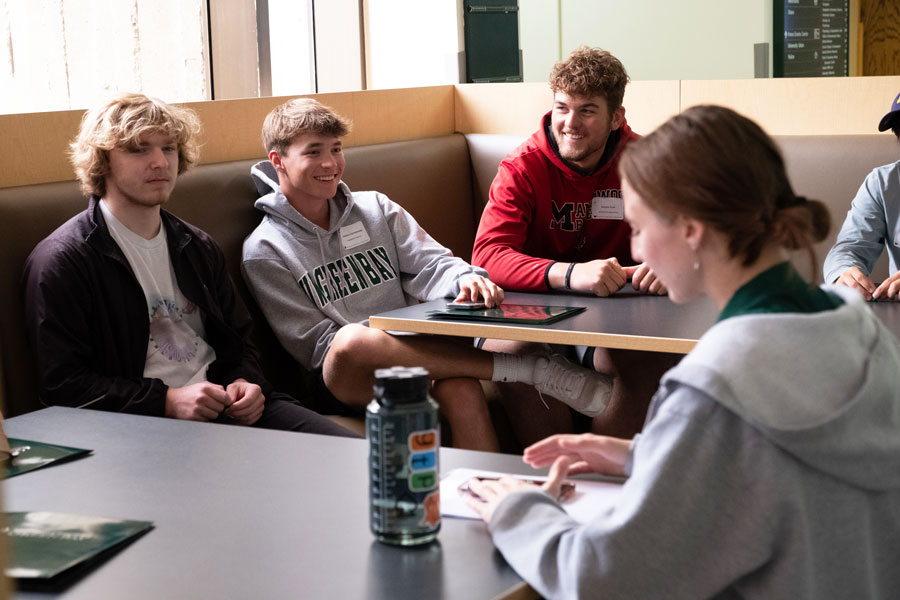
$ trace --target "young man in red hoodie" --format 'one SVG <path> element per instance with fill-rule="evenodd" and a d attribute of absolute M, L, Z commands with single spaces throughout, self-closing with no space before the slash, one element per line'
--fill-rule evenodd
<path fill-rule="evenodd" d="M 501 161 L 475 240 L 472 263 L 486 269 L 492 280 L 505 289 L 535 292 L 555 290 L 585 292 L 605 297 L 618 292 L 630 279 L 635 290 L 642 293 L 665 294 L 666 289 L 647 266 L 634 264 L 629 247 L 630 228 L 625 221 L 617 163 L 624 148 L 638 137 L 627 124 L 622 103 L 628 76 L 620 61 L 607 51 L 582 46 L 553 68 L 549 79 L 554 98 L 552 110 L 543 116 L 539 130 Z M 640 430 L 651 395 L 658 385 L 659 375 L 675 363 L 676 357 L 664 354 L 589 348 L 575 351 L 585 365 L 615 376 L 611 402 L 601 415 L 586 415 L 593 418 L 589 428 L 598 433 L 629 437 Z M 552 401 L 549 414 L 535 391 L 516 384 L 502 384 L 501 392 L 521 442 L 527 445 L 554 432 L 577 429 L 569 408 Z M 487 339 L 483 348 L 495 351 L 526 353 L 547 350 L 533 344 Z"/>

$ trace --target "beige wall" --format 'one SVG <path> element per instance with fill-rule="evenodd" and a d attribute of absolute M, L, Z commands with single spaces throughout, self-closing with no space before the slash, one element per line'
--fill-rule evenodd
<path fill-rule="evenodd" d="M 777 135 L 822 134 L 868 134 L 877 132 L 877 123 L 900 89 L 900 76 L 883 77 L 710 81 L 642 81 L 630 83 L 625 96 L 626 116 L 634 131 L 647 133 L 679 110 L 698 103 L 725 104 L 757 120 L 769 133 Z M 540 116 L 550 108 L 552 98 L 545 83 L 478 84 L 323 94 L 315 96 L 354 121 L 354 128 L 346 141 L 349 146 L 448 134 L 452 132 L 527 135 L 536 129 Z M 0 115 L 0 187 L 72 179 L 72 172 L 65 156 L 66 146 L 76 132 L 83 111 Z M 217 162 L 262 156 L 258 133 L 265 114 L 285 97 L 204 102 L 187 104 L 198 111 L 205 125 L 202 162 Z"/>
<path fill-rule="evenodd" d="M 561 0 L 562 55 L 566 55 L 581 44 L 603 47 L 622 60 L 633 80 L 754 78 L 754 43 L 769 43 L 771 59 L 773 0 L 648 0 L 624 2 L 620 0 Z"/>
<path fill-rule="evenodd" d="M 754 43 L 769 43 L 769 74 L 773 73 L 773 0 L 643 0 L 630 2 L 619 0 L 519 0 L 519 29 L 526 82 L 546 81 L 551 66 L 581 44 L 603 47 L 622 60 L 633 80 L 712 79 L 754 78 Z M 897 34 L 896 21 L 890 21 L 890 15 L 900 14 L 900 3 L 881 0 L 863 0 L 865 4 L 879 7 L 877 13 L 870 11 L 881 32 L 878 39 Z M 860 13 L 860 0 L 850 0 L 850 75 L 857 75 L 857 25 Z M 900 60 L 895 51 L 894 62 Z"/>

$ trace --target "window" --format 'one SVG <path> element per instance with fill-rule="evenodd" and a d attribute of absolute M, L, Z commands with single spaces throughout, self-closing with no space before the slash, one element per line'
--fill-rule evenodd
<path fill-rule="evenodd" d="M 90 105 L 114 91 L 143 90 L 170 101 L 192 101 L 209 99 L 211 91 L 208 63 L 207 5 L 205 0 L 0 0 L 0 113 L 32 112 L 78 108 Z"/>

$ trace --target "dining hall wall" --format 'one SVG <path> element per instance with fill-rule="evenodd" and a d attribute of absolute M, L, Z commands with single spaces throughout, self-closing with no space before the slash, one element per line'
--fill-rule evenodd
<path fill-rule="evenodd" d="M 634 130 L 645 134 L 679 111 L 697 103 L 716 103 L 730 106 L 758 121 L 771 135 L 876 134 L 876 124 L 900 89 L 900 76 L 875 77 L 698 81 L 637 81 L 630 84 L 625 95 L 626 117 Z M 457 132 L 528 135 L 536 129 L 540 116 L 551 108 L 552 96 L 545 83 L 512 83 L 508 84 L 471 84 L 313 95 L 355 121 L 353 130 L 345 142 L 350 146 L 441 135 Z M 68 142 L 75 136 L 83 110 L 0 115 L 0 187 L 73 179 L 65 153 Z M 199 113 L 204 124 L 202 162 L 209 163 L 258 157 L 263 154 L 258 135 L 264 115 L 286 97 L 188 103 Z"/>

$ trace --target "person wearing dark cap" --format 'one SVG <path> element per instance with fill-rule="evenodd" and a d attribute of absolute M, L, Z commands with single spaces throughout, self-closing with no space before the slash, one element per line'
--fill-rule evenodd
<path fill-rule="evenodd" d="M 835 243 L 827 255 L 824 265 L 824 279 L 826 283 L 835 283 L 857 289 L 868 300 L 895 299 L 900 297 L 900 161 L 875 169 L 867 176 L 856 195 Z M 900 140 L 900 93 L 894 99 L 888 112 L 879 123 L 878 130 L 882 132 L 889 130 Z M 870 275 L 875 263 L 885 248 L 888 254 L 890 276 L 877 286 L 871 279 Z"/>

